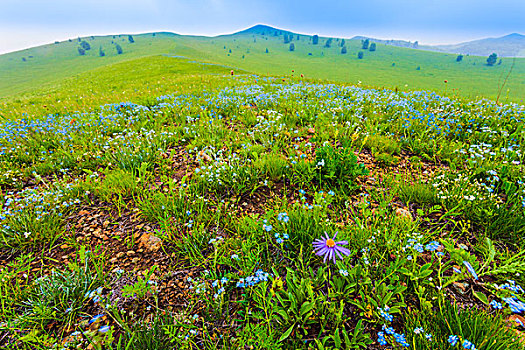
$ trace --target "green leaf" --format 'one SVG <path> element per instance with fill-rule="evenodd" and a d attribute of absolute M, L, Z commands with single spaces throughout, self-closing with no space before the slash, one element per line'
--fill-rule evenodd
<path fill-rule="evenodd" d="M 341 339 L 339 333 L 339 329 L 337 328 L 334 334 L 334 339 L 335 345 L 337 349 L 341 348 Z"/>
<path fill-rule="evenodd" d="M 288 338 L 292 332 L 294 328 L 295 325 L 292 325 L 279 339 L 278 341 L 279 343 Z"/>
<path fill-rule="evenodd" d="M 480 292 L 478 292 L 474 291 L 473 293 L 476 298 L 483 302 L 483 303 L 488 305 L 488 300 L 486 295 Z"/>
<path fill-rule="evenodd" d="M 300 313 L 301 317 L 310 312 L 315 306 L 315 304 L 314 303 L 306 302 L 301 305 L 301 309 Z"/>

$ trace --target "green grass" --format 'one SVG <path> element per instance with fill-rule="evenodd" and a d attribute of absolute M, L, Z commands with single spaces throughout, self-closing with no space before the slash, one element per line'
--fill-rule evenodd
<path fill-rule="evenodd" d="M 183 56 L 196 61 L 208 62 L 240 68 L 257 74 L 290 76 L 294 69 L 296 78 L 302 73 L 308 78 L 329 80 L 357 84 L 360 80 L 363 85 L 394 88 L 405 90 L 430 90 L 447 94 L 473 98 L 480 97 L 496 98 L 503 80 L 512 65 L 512 59 L 504 58 L 503 64 L 490 67 L 486 66 L 484 57 L 467 56 L 459 63 L 455 61 L 456 55 L 430 52 L 382 45 L 378 43 L 376 52 L 365 51 L 363 60 L 357 59 L 357 54 L 361 49 L 361 42 L 354 40 L 346 40 L 347 54 L 342 54 L 338 39 L 333 40 L 331 48 L 323 47 L 327 38 L 319 38 L 319 45 L 312 45 L 310 36 L 294 35 L 295 52 L 289 52 L 289 44 L 284 44 L 283 35 L 274 36 L 272 32 L 257 27 L 250 31 L 216 37 L 183 36 L 167 33 L 134 35 L 135 43 L 129 43 L 127 35 L 84 38 L 92 47 L 85 56 L 79 56 L 77 51 L 78 43 L 76 39 L 29 49 L 0 56 L 0 70 L 5 78 L 0 83 L 0 97 L 18 96 L 22 93 L 31 94 L 42 88 L 55 88 L 62 80 L 93 69 L 124 61 L 155 55 Z M 517 59 L 511 75 L 501 94 L 501 100 L 524 101 L 522 87 L 525 82 L 525 58 Z M 118 56 L 113 41 L 122 46 L 124 53 Z M 99 46 L 105 50 L 106 57 L 98 57 Z"/>
<path fill-rule="evenodd" d="M 146 56 L 95 68 L 83 73 L 78 74 L 73 77 L 65 78 L 56 83 L 34 89 L 31 93 L 21 94 L 6 98 L 0 104 L 0 116 L 16 119 L 25 116 L 35 116 L 52 113 L 71 113 L 77 111 L 85 111 L 95 109 L 106 103 L 113 103 L 122 101 L 143 102 L 150 95 L 156 96 L 175 91 L 182 92 L 198 89 L 212 89 L 215 85 L 219 87 L 224 84 L 218 77 L 229 73 L 230 69 L 222 66 L 192 63 L 185 59 L 162 56 Z M 187 84 L 188 79 L 192 80 L 192 84 Z"/>

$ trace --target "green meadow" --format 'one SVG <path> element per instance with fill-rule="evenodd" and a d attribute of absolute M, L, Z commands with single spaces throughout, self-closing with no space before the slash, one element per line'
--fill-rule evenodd
<path fill-rule="evenodd" d="M 322 37 L 315 46 L 308 35 L 293 36 L 294 52 L 275 29 L 260 26 L 244 32 L 213 38 L 182 36 L 164 33 L 134 35 L 131 43 L 127 35 L 85 38 L 92 48 L 79 57 L 77 39 L 0 56 L 0 116 L 0 349 L 166 350 L 171 349 L 353 349 L 482 350 L 525 349 L 525 205 L 525 106 L 521 104 L 524 60 L 517 60 L 498 102 L 497 88 L 513 61 L 505 58 L 500 66 L 486 67 L 484 57 L 465 57 L 457 63 L 455 56 L 379 45 L 358 60 L 361 42 L 345 41 L 347 54 L 341 54 L 340 40 L 334 38 L 329 49 Z M 124 51 L 118 55 L 115 43 Z"/>

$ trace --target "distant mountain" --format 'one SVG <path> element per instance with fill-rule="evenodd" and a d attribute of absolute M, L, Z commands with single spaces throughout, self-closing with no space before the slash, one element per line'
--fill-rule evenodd
<path fill-rule="evenodd" d="M 525 35 L 514 33 L 498 38 L 488 38 L 455 44 L 445 45 L 420 45 L 417 41 L 413 42 L 401 40 L 385 40 L 361 36 L 357 36 L 351 39 L 362 40 L 368 39 L 372 42 L 381 43 L 386 45 L 409 48 L 448 53 L 468 55 L 479 56 L 487 56 L 494 52 L 500 57 L 525 57 Z"/>
<path fill-rule="evenodd" d="M 451 45 L 444 45 L 432 46 L 436 51 L 483 56 L 487 56 L 494 52 L 498 54 L 501 57 L 525 57 L 525 35 L 514 33 L 498 38 L 488 38 Z"/>

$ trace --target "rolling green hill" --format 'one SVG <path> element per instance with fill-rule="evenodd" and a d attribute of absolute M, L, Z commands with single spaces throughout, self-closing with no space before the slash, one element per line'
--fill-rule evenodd
<path fill-rule="evenodd" d="M 296 77 L 302 73 L 307 78 L 320 79 L 402 89 L 422 89 L 463 96 L 497 98 L 499 86 L 511 68 L 514 60 L 504 58 L 501 65 L 489 67 L 485 64 L 486 57 L 466 56 L 462 62 L 456 62 L 456 55 L 387 46 L 377 43 L 377 51 L 362 50 L 360 40 L 345 40 L 346 54 L 341 53 L 342 39 L 332 38 L 330 47 L 325 46 L 328 38 L 320 37 L 317 45 L 312 44 L 312 36 L 295 34 L 266 26 L 259 25 L 237 33 L 215 37 L 183 36 L 170 33 L 152 33 L 133 36 L 134 42 L 129 42 L 128 35 L 120 35 L 83 38 L 41 46 L 0 56 L 0 97 L 4 100 L 25 95 L 30 96 L 36 92 L 51 89 L 64 79 L 102 67 L 146 57 L 163 55 L 174 58 L 181 56 L 191 61 L 206 62 L 238 68 L 261 75 L 291 75 L 294 70 Z M 500 98 L 523 103 L 525 92 L 525 59 L 516 59 L 510 76 Z M 88 42 L 91 48 L 83 57 L 78 53 L 79 40 Z M 290 44 L 285 42 L 285 35 L 291 37 L 295 50 L 290 52 Z M 117 54 L 116 44 L 122 46 L 123 54 Z M 364 51 L 363 60 L 357 57 L 359 51 Z M 104 58 L 99 56 L 100 47 L 105 52 Z M 128 74 L 123 71 L 118 74 Z"/>

